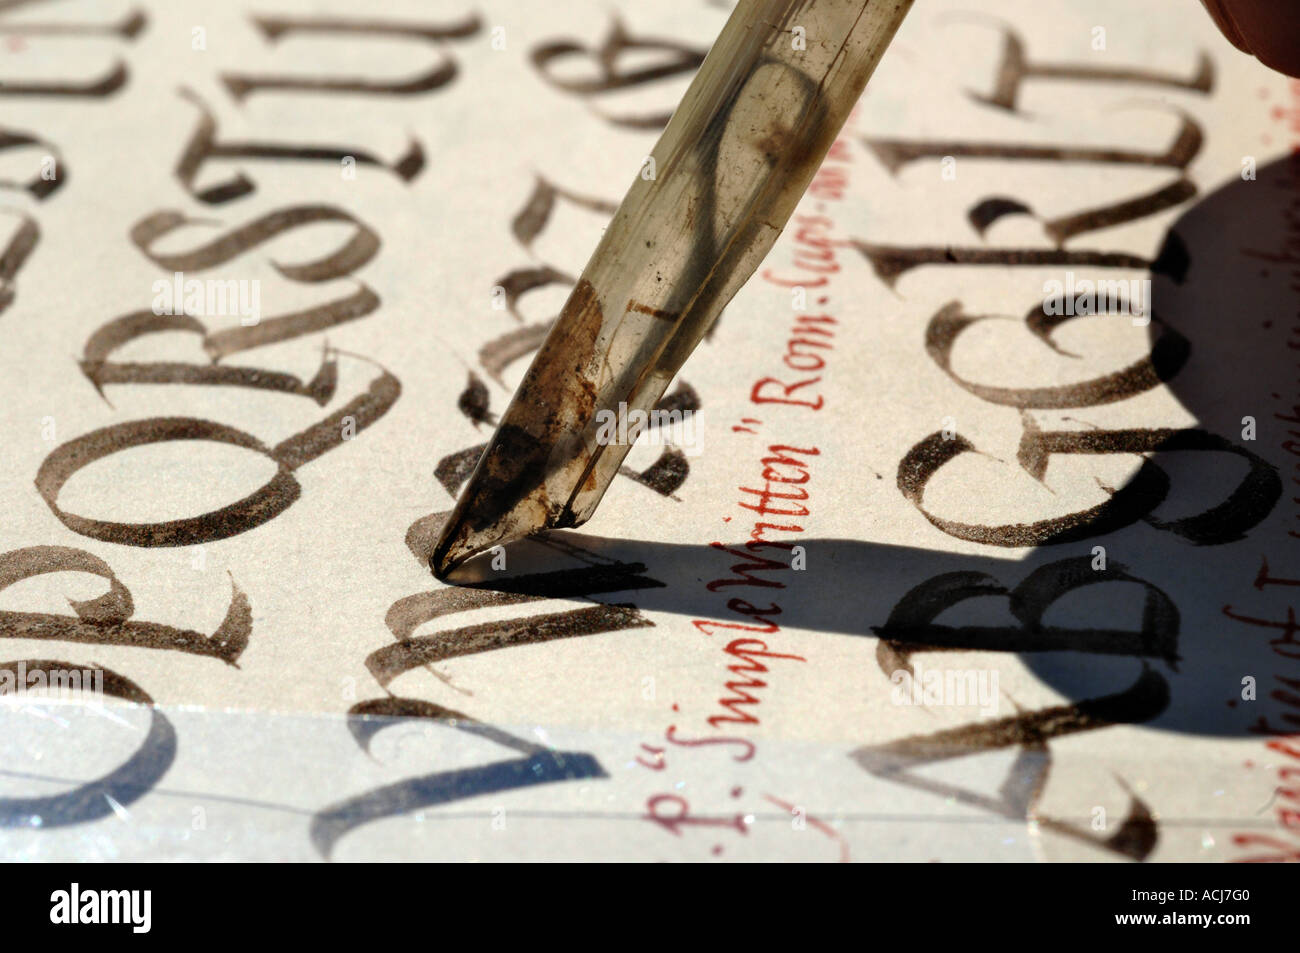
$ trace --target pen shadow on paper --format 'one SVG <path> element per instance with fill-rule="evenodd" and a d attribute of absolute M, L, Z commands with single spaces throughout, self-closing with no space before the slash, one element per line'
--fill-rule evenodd
<path fill-rule="evenodd" d="M 1193 442 L 1161 444 L 1110 501 L 1126 500 L 1119 529 L 1092 524 L 1061 531 L 1019 558 L 1020 551 L 990 546 L 979 556 L 838 539 L 771 534 L 767 538 L 801 546 L 804 571 L 791 571 L 792 551 L 782 547 L 746 548 L 748 528 L 713 545 L 686 545 L 607 538 L 581 532 L 552 533 L 549 547 L 529 540 L 509 548 L 509 572 L 490 572 L 476 559 L 458 579 L 482 589 L 554 596 L 555 548 L 576 547 L 609 563 L 631 565 L 625 575 L 587 598 L 755 628 L 698 630 L 721 648 L 732 638 L 769 639 L 772 651 L 791 651 L 777 631 L 798 629 L 876 641 L 875 671 L 861 674 L 888 689 L 891 672 L 911 664 L 943 668 L 943 652 L 1014 651 L 1034 675 L 1073 701 L 1115 695 L 1133 686 L 1146 671 L 1158 672 L 1169 686 L 1169 701 L 1147 727 L 1206 736 L 1244 735 L 1257 716 L 1240 704 L 1243 676 L 1256 675 L 1262 688 L 1270 666 L 1269 641 L 1284 636 L 1280 629 L 1249 626 L 1224 615 L 1225 601 L 1237 615 L 1277 620 L 1284 613 L 1254 585 L 1265 554 L 1287 555 L 1298 494 L 1286 427 L 1274 414 L 1299 416 L 1295 351 L 1284 343 L 1298 304 L 1293 270 L 1300 259 L 1274 250 L 1297 247 L 1282 210 L 1300 196 L 1300 162 L 1281 159 L 1200 199 L 1174 223 L 1165 250 L 1186 258 L 1181 282 L 1158 274 L 1152 279 L 1152 343 L 1172 330 L 1191 343 L 1184 362 L 1155 363 L 1165 386 L 1196 419 L 1195 428 L 1248 450 L 1256 460 Z M 870 538 L 872 515 L 865 500 L 817 498 L 815 468 L 808 505 L 846 519 L 860 515 L 862 535 Z M 1259 432 L 1253 442 L 1242 441 L 1244 417 L 1253 417 Z M 1106 567 L 1098 568 L 1095 546 L 1106 548 Z"/>

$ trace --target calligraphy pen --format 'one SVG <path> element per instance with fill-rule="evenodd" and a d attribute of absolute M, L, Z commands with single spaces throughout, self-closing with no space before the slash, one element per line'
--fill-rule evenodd
<path fill-rule="evenodd" d="M 721 311 L 757 268 L 782 231 L 910 7 L 913 0 L 740 0 L 611 222 L 515 394 L 443 528 L 429 563 L 439 578 L 476 553 L 546 529 L 578 526 L 590 518 L 634 442 L 637 427 L 599 427 L 598 417 L 643 420 Z"/>

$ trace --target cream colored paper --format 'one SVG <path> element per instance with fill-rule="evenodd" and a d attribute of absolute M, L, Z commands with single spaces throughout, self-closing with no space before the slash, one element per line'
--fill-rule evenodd
<path fill-rule="evenodd" d="M 43 659 L 120 676 L 158 707 L 53 705 L 19 694 L 1 707 L 0 847 L 9 858 L 56 859 L 1204 860 L 1295 859 L 1296 647 L 1286 621 L 1296 577 L 1295 203 L 1296 86 L 1232 50 L 1194 4 L 926 2 L 911 13 L 785 235 L 669 389 L 694 413 L 692 441 L 647 478 L 619 477 L 590 523 L 479 567 L 484 588 L 456 592 L 433 579 L 422 558 L 468 452 L 486 438 L 532 352 L 728 11 L 698 0 L 653 4 L 393 3 L 372 11 L 278 0 L 274 5 L 41 3 L 3 16 L 5 131 L 30 138 L 3 151 L 11 232 L 3 329 L 4 663 Z M 259 312 L 195 316 L 196 324 L 129 338 L 125 314 L 152 328 L 179 270 L 185 280 L 233 281 Z M 1151 278 L 1146 313 L 1082 316 L 1045 330 L 1042 302 L 1052 283 L 1122 279 L 1139 298 Z M 1069 516 L 1110 502 L 1128 525 L 1034 548 L 988 530 Z M 986 696 L 917 704 L 901 689 L 907 624 L 956 650 L 910 649 L 914 671 L 965 678 Z M 236 503 L 275 478 L 277 490 L 247 521 L 164 526 Z M 503 580 L 586 567 L 585 599 Z M 593 50 L 623 38 L 612 68 L 641 82 L 603 82 Z M 219 153 L 187 168 L 205 115 Z M 1025 446 L 1035 428 L 1057 449 L 1040 473 Z M 667 449 L 647 444 L 628 457 L 643 472 Z M 189 377 L 191 383 L 113 383 L 109 376 Z M 255 369 L 217 385 L 212 367 Z"/>

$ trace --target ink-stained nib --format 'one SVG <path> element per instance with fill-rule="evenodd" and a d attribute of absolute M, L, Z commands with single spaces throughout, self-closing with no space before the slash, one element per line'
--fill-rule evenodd
<path fill-rule="evenodd" d="M 583 520 L 570 510 L 575 489 L 594 460 L 579 438 L 595 415 L 596 387 L 592 379 L 597 337 L 603 324 L 599 302 L 590 285 L 581 279 L 556 322 L 569 330 L 563 338 L 552 333 L 544 343 L 469 480 L 433 551 L 430 564 L 439 577 L 471 555 L 548 528 L 574 526 Z"/>
<path fill-rule="evenodd" d="M 723 308 L 756 269 L 786 224 L 913 0 L 744 0 L 735 9 L 647 161 L 635 157 L 641 169 L 533 362 L 455 506 L 430 559 L 439 577 L 474 554 L 545 529 L 580 525 L 591 516 L 636 438 L 627 421 L 651 410 Z"/>

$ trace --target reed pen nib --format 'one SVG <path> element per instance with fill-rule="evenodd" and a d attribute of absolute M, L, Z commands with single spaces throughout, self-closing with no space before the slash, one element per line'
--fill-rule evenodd
<path fill-rule="evenodd" d="M 590 376 L 601 362 L 595 342 L 603 323 L 598 300 L 587 283 L 579 282 L 556 324 L 564 324 L 572 333 L 548 336 L 476 466 L 433 550 L 430 566 L 439 578 L 472 555 L 545 529 L 579 525 L 594 508 L 599 497 L 591 501 L 581 516 L 572 508 L 579 488 L 597 489 L 592 467 L 601 450 L 599 443 L 588 449 L 583 436 L 596 412 L 596 388 Z"/>
<path fill-rule="evenodd" d="M 798 204 L 913 0 L 747 0 L 738 4 L 615 215 L 514 396 L 443 529 L 429 562 L 439 578 L 473 555 L 545 529 L 580 525 L 592 515 L 642 428 L 628 423 L 647 420 L 674 376 L 722 310 L 763 260 Z M 808 42 L 793 43 L 796 25 Z"/>

